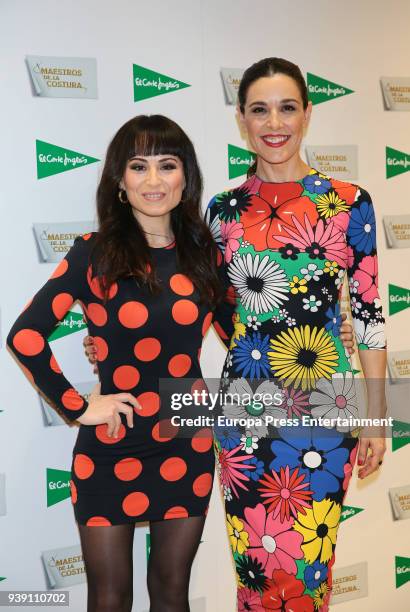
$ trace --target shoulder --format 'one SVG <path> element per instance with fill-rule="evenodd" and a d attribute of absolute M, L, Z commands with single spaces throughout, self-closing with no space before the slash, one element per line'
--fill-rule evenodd
<path fill-rule="evenodd" d="M 238 213 L 247 209 L 250 204 L 251 197 L 257 191 L 253 189 L 255 179 L 254 175 L 239 186 L 222 191 L 213 196 L 209 202 L 205 215 L 205 218 L 208 224 L 217 219 L 221 221 L 228 221 L 234 219 Z"/>
<path fill-rule="evenodd" d="M 303 181 L 305 190 L 326 197 L 331 191 L 348 205 L 355 205 L 356 203 L 360 203 L 367 200 L 371 204 L 371 198 L 369 192 L 361 186 L 355 183 L 347 181 L 343 181 L 321 173 L 315 170 L 313 170 Z"/>

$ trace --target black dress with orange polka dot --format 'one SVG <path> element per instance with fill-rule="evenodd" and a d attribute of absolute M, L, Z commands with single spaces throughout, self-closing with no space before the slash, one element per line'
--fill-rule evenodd
<path fill-rule="evenodd" d="M 212 487 L 214 468 L 212 437 L 204 437 L 202 432 L 190 439 L 176 437 L 175 432 L 168 436 L 160 435 L 161 416 L 159 386 L 159 378 L 201 378 L 199 359 L 203 337 L 212 321 L 213 315 L 208 306 L 199 302 L 199 296 L 190 279 L 178 270 L 175 245 L 165 248 L 150 248 L 151 254 L 162 289 L 160 295 L 154 295 L 132 277 L 119 280 L 111 286 L 108 300 L 104 302 L 97 277 L 93 273 L 91 253 L 95 235 L 89 234 L 78 238 L 66 256 L 16 321 L 8 336 L 7 343 L 22 365 L 26 374 L 38 389 L 72 422 L 86 411 L 88 404 L 63 374 L 52 353 L 47 338 L 75 301 L 80 301 L 90 333 L 95 339 L 102 394 L 129 392 L 136 397 L 142 408 L 133 411 L 134 428 L 129 428 L 123 414 L 118 438 L 108 437 L 106 424 L 94 426 L 81 425 L 73 452 L 71 494 L 77 523 L 92 526 L 106 526 L 133 522 L 181 518 L 206 514 Z"/>

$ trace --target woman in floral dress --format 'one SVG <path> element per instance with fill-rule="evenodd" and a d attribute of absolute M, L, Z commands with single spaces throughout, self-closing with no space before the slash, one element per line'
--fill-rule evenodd
<path fill-rule="evenodd" d="M 239 89 L 237 113 L 257 158 L 244 185 L 213 197 L 207 211 L 207 220 L 224 256 L 226 271 L 235 295 L 235 328 L 223 370 L 224 391 L 256 399 L 267 390 L 280 399 L 272 406 L 239 400 L 222 408 L 226 418 L 261 417 L 261 423 L 242 430 L 234 426 L 216 427 L 216 444 L 220 479 L 224 494 L 228 531 L 237 573 L 239 611 L 263 612 L 273 610 L 292 612 L 327 611 L 332 582 L 331 573 L 342 506 L 358 450 L 359 479 L 378 469 L 385 450 L 384 437 L 360 437 L 350 426 L 336 425 L 332 427 L 301 425 L 271 427 L 263 417 L 300 418 L 304 415 L 328 418 L 358 416 L 353 371 L 340 339 L 340 298 L 343 281 L 347 274 L 354 327 L 364 378 L 383 381 L 386 357 L 383 319 L 378 291 L 375 216 L 370 195 L 359 186 L 326 177 L 304 163 L 300 156 L 300 147 L 312 110 L 303 76 L 298 67 L 285 60 L 267 58 L 246 69 Z M 378 384 L 368 385 L 369 416 L 385 413 L 384 392 Z"/>

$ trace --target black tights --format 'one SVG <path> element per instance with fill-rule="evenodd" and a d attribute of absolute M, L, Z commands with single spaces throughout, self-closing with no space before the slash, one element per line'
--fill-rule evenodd
<path fill-rule="evenodd" d="M 191 567 L 201 539 L 205 516 L 150 522 L 151 544 L 147 578 L 150 601 L 150 612 L 189 612 L 188 592 Z M 80 536 L 88 584 L 88 599 L 87 612 L 131 612 L 133 596 L 133 562 L 132 555 L 135 524 L 105 527 L 88 527 L 84 525 L 79 526 Z"/>

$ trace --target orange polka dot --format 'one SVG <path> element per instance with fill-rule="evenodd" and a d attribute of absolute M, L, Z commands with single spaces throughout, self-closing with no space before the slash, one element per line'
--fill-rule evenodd
<path fill-rule="evenodd" d="M 213 317 L 213 313 L 211 312 L 209 312 L 205 317 L 203 321 L 202 328 L 202 335 L 204 336 L 208 330 L 212 322 Z"/>
<path fill-rule="evenodd" d="M 119 480 L 126 481 L 134 480 L 141 474 L 142 470 L 142 465 L 141 461 L 135 458 L 130 457 L 121 460 L 116 463 L 114 467 L 114 472 L 116 476 Z"/>
<path fill-rule="evenodd" d="M 185 475 L 187 471 L 187 467 L 186 463 L 182 458 L 178 457 L 170 457 L 163 462 L 160 468 L 160 473 L 163 479 L 169 481 L 173 482 L 181 479 Z"/>
<path fill-rule="evenodd" d="M 55 372 L 59 374 L 63 373 L 57 362 L 54 356 L 55 355 L 52 355 L 50 361 L 50 368 Z"/>
<path fill-rule="evenodd" d="M 116 368 L 113 375 L 113 381 L 116 387 L 121 390 L 128 390 L 133 388 L 138 385 L 140 378 L 139 371 L 135 367 L 127 365 L 123 365 Z"/>
<path fill-rule="evenodd" d="M 68 261 L 65 259 L 63 259 L 56 268 L 50 278 L 50 279 L 54 279 L 59 277 L 63 275 L 68 269 Z"/>
<path fill-rule="evenodd" d="M 192 384 L 191 389 L 191 393 L 198 392 L 198 394 L 202 394 L 202 391 L 205 391 L 207 394 L 209 391 L 203 379 L 198 379 Z"/>
<path fill-rule="evenodd" d="M 87 272 L 87 280 L 91 290 L 94 295 L 102 300 L 104 298 L 104 294 L 100 287 L 99 278 L 97 277 L 92 278 L 92 269 L 89 265 Z M 117 293 L 118 289 L 118 283 L 113 283 L 110 287 L 108 294 L 108 299 L 112 299 Z"/>
<path fill-rule="evenodd" d="M 107 314 L 106 309 L 101 305 L 96 303 L 92 303 L 88 305 L 87 312 L 88 317 L 95 325 L 100 326 L 104 326 L 107 321 Z"/>
<path fill-rule="evenodd" d="M 135 408 L 134 410 L 137 415 L 144 417 L 149 417 L 155 414 L 159 411 L 160 405 L 160 398 L 158 394 L 154 392 L 144 392 L 136 398 L 140 405 L 141 405 L 141 409 Z"/>
<path fill-rule="evenodd" d="M 101 442 L 107 444 L 114 444 L 120 441 L 124 438 L 126 434 L 126 430 L 123 424 L 121 424 L 119 429 L 117 438 L 107 436 L 108 424 L 101 424 L 96 427 L 95 431 L 97 439 Z"/>
<path fill-rule="evenodd" d="M 193 493 L 199 497 L 203 497 L 207 496 L 211 489 L 212 485 L 212 475 L 209 473 L 205 473 L 200 476 L 196 478 L 193 484 Z"/>
<path fill-rule="evenodd" d="M 118 317 L 120 322 L 124 327 L 133 329 L 138 328 L 144 325 L 148 318 L 148 311 L 145 305 L 139 302 L 135 301 L 130 301 L 123 304 L 120 308 L 118 312 Z"/>
<path fill-rule="evenodd" d="M 77 489 L 75 484 L 71 479 L 70 482 L 70 486 L 71 500 L 74 505 L 76 503 L 78 498 Z"/>
<path fill-rule="evenodd" d="M 20 366 L 24 374 L 31 383 L 34 384 L 35 381 L 33 375 L 28 368 L 27 369 L 24 365 L 20 364 Z"/>
<path fill-rule="evenodd" d="M 103 361 L 107 358 L 108 354 L 108 346 L 106 342 L 103 338 L 96 336 L 94 336 L 94 344 L 97 350 L 96 357 L 97 355 L 97 361 Z"/>
<path fill-rule="evenodd" d="M 95 517 L 91 517 L 87 522 L 86 525 L 92 527 L 103 527 L 110 526 L 112 525 L 110 521 L 105 517 L 99 516 L 93 516 Z"/>
<path fill-rule="evenodd" d="M 77 410 L 81 409 L 84 405 L 84 401 L 82 397 L 78 393 L 75 389 L 71 388 L 64 392 L 61 398 L 61 402 L 66 409 L 73 410 Z"/>
<path fill-rule="evenodd" d="M 138 516 L 144 513 L 148 508 L 150 503 L 149 499 L 145 493 L 139 492 L 133 492 L 126 496 L 123 501 L 122 506 L 124 513 L 130 516 Z"/>
<path fill-rule="evenodd" d="M 76 454 L 74 459 L 73 468 L 74 466 L 74 471 L 77 477 L 82 480 L 89 478 L 93 473 L 95 469 L 95 465 L 91 458 L 84 454 Z"/>
<path fill-rule="evenodd" d="M 159 354 L 161 350 L 161 343 L 155 338 L 144 338 L 136 343 L 134 349 L 134 353 L 136 357 L 140 360 L 145 362 L 154 360 Z"/>
<path fill-rule="evenodd" d="M 179 354 L 171 358 L 168 364 L 168 370 L 171 375 L 175 377 L 181 377 L 185 375 L 189 372 L 192 363 L 191 359 L 188 355 L 184 354 Z"/>
<path fill-rule="evenodd" d="M 17 351 L 26 356 L 34 356 L 39 354 L 43 349 L 45 345 L 44 339 L 39 332 L 29 329 L 22 329 L 16 333 L 13 339 L 13 344 Z"/>
<path fill-rule="evenodd" d="M 212 431 L 208 428 L 204 428 L 196 432 L 191 441 L 191 445 L 194 451 L 202 453 L 209 451 L 213 444 L 213 438 Z"/>
<path fill-rule="evenodd" d="M 192 294 L 194 290 L 194 286 L 190 279 L 186 275 L 182 274 L 174 274 L 170 279 L 170 285 L 172 290 L 177 294 L 183 296 L 187 296 Z"/>
<path fill-rule="evenodd" d="M 174 506 L 167 511 L 164 516 L 165 521 L 166 520 L 173 519 L 188 518 L 189 515 L 187 510 L 184 507 L 180 506 Z"/>
<path fill-rule="evenodd" d="M 86 233 L 82 235 L 82 238 L 85 240 L 89 240 L 90 236 L 91 238 L 92 233 L 90 232 L 88 233 Z"/>
<path fill-rule="evenodd" d="M 57 319 L 62 319 L 69 309 L 73 302 L 73 298 L 70 294 L 66 293 L 59 293 L 52 301 L 52 309 L 54 314 Z"/>
<path fill-rule="evenodd" d="M 195 322 L 198 317 L 198 308 L 195 303 L 189 300 L 179 300 L 172 306 L 172 316 L 176 323 L 183 325 L 189 325 Z"/>
<path fill-rule="evenodd" d="M 155 424 L 152 430 L 152 436 L 155 441 L 160 442 L 166 442 L 171 440 L 177 435 L 179 428 L 177 425 L 173 425 L 171 419 L 165 419 Z"/>

